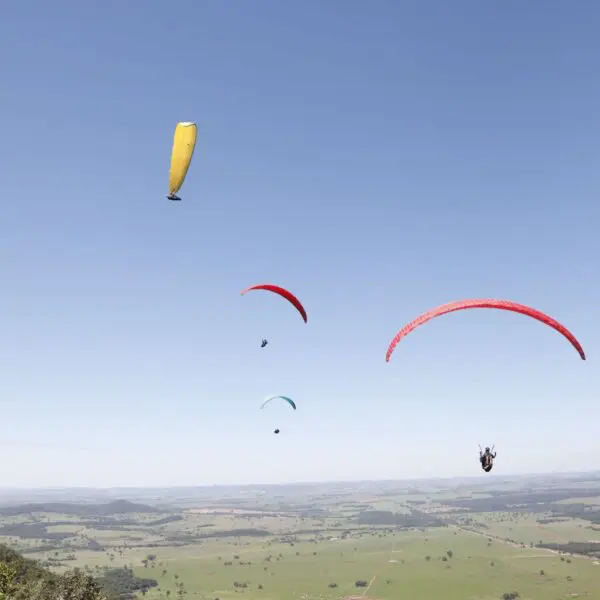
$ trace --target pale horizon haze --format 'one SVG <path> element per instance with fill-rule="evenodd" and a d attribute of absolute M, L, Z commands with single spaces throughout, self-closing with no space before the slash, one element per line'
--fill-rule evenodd
<path fill-rule="evenodd" d="M 0 31 L 3 83 L 0 93 L 0 160 L 4 200 L 0 205 L 0 399 L 0 487 L 166 486 L 482 476 L 591 470 L 599 468 L 600 240 L 600 35 L 600 4 L 590 1 L 501 2 L 422 0 L 363 2 L 221 2 L 209 0 L 102 2 L 24 0 L 3 5 Z M 545 311 L 574 332 L 588 354 L 585 363 L 565 338 L 533 319 L 502 311 L 475 310 L 443 316 L 407 336 L 386 364 L 386 348 L 397 331 L 422 312 L 446 302 L 473 297 L 507 298 Z M 177 121 L 196 121 L 199 139 L 180 203 L 166 201 L 171 143 Z M 257 283 L 274 283 L 290 289 L 306 306 L 308 323 L 283 299 L 259 290 L 241 297 L 240 290 Z M 477 445 L 496 445 L 498 457 L 491 475 L 480 472 Z M 275 402 L 259 411 L 263 399 L 273 393 L 292 397 L 298 408 Z"/>

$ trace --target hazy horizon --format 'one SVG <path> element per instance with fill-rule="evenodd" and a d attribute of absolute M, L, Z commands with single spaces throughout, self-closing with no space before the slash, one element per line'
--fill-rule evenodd
<path fill-rule="evenodd" d="M 461 482 L 490 487 L 499 482 L 504 482 L 511 479 L 518 480 L 529 477 L 536 478 L 550 478 L 555 477 L 559 479 L 573 477 L 581 479 L 587 476 L 600 475 L 600 469 L 591 470 L 535 472 L 527 473 L 504 473 L 500 476 L 493 478 L 477 475 L 437 477 L 390 478 L 376 479 L 352 479 L 294 480 L 275 482 L 255 482 L 241 483 L 185 484 L 163 485 L 159 483 L 147 485 L 86 486 L 82 485 L 21 487 L 17 486 L 0 486 L 0 491 L 58 491 L 81 490 L 103 491 L 118 490 L 135 490 L 146 491 L 162 490 L 228 488 L 272 487 L 324 485 L 341 485 L 345 484 L 354 485 L 363 483 L 375 485 L 379 483 L 414 483 Z"/>

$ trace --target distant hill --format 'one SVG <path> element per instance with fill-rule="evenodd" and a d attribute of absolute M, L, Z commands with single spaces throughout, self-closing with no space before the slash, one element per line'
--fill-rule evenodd
<path fill-rule="evenodd" d="M 88 517 L 93 516 L 105 516 L 117 514 L 144 513 L 162 513 L 166 511 L 147 505 L 134 503 L 124 500 L 116 500 L 108 503 L 101 504 L 51 503 L 34 503 L 11 506 L 0 507 L 0 515 L 5 516 L 14 516 L 36 512 L 57 513 Z"/>

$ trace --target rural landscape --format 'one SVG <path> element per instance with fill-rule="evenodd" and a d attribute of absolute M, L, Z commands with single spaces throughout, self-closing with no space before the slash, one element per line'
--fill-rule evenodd
<path fill-rule="evenodd" d="M 187 596 L 205 600 L 244 598 L 248 600 L 420 599 L 473 600 L 556 600 L 568 598 L 600 599 L 600 474 L 467 480 L 403 481 L 161 489 L 55 490 L 32 492 L 3 490 L 0 510 L 1 562 L 23 578 L 65 577 L 66 572 L 97 583 L 105 598 L 124 600 L 136 598 L 176 600 Z"/>

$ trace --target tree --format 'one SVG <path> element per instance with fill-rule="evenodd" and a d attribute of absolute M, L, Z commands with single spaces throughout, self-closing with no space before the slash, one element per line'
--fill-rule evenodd
<path fill-rule="evenodd" d="M 34 582 L 27 586 L 25 593 L 22 597 L 28 600 L 55 600 L 59 598 L 63 598 L 71 600 L 107 600 L 107 596 L 103 591 L 99 584 L 90 577 L 80 573 L 71 572 L 66 574 L 54 581 Z"/>
<path fill-rule="evenodd" d="M 64 575 L 57 575 L 42 567 L 34 561 L 27 559 L 8 547 L 0 544 L 0 600 L 56 600 L 60 598 L 72 600 L 107 600 L 107 595 L 93 578 L 79 570 L 65 573 Z"/>
<path fill-rule="evenodd" d="M 0 563 L 0 600 L 4 600 L 9 597 L 14 593 L 16 588 L 15 583 L 17 572 L 15 568 L 11 567 L 4 563 Z"/>

